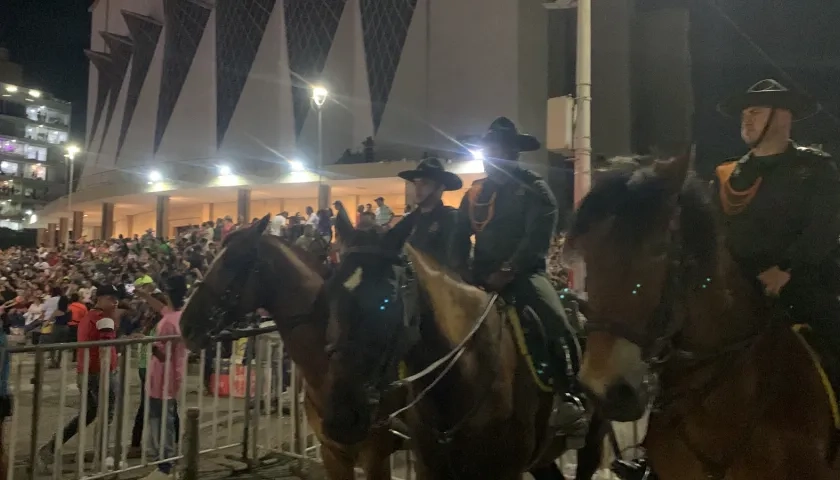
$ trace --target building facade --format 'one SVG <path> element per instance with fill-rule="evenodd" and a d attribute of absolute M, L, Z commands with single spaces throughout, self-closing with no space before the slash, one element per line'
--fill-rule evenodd
<path fill-rule="evenodd" d="M 50 207 L 50 222 L 83 214 L 89 236 L 142 233 L 151 224 L 164 227 L 164 236 L 177 226 L 158 220 L 162 212 L 194 223 L 213 219 L 220 210 L 206 200 L 229 204 L 228 213 L 256 216 L 290 204 L 328 205 L 330 199 L 343 198 L 350 208 L 383 193 L 398 210 L 411 201 L 401 180 L 392 177 L 396 170 L 386 163 L 418 159 L 427 152 L 455 160 L 454 169 L 471 176 L 482 170 L 459 160 L 470 154 L 460 139 L 482 133 L 493 119 L 504 114 L 523 130 L 545 140 L 547 99 L 574 93 L 575 10 L 549 10 L 536 0 L 97 0 L 92 7 L 91 47 L 85 52 L 91 61 L 84 160 L 73 212 L 64 210 L 61 201 Z M 635 52 L 633 45 L 660 41 L 637 35 L 639 25 L 651 30 L 652 23 L 671 34 L 688 24 L 680 12 L 667 17 L 671 30 L 629 0 L 602 0 L 593 6 L 593 144 L 596 153 L 608 156 L 633 152 L 636 91 L 651 90 L 651 78 L 659 74 L 661 82 L 682 78 L 682 70 L 649 69 L 650 59 Z M 559 159 L 544 150 L 527 154 L 523 160 L 545 173 Z M 313 85 L 325 86 L 330 94 L 320 111 L 309 100 Z M 236 173 L 236 180 L 219 178 L 220 167 Z M 257 196 L 274 205 L 265 212 L 255 202 Z M 310 179 L 290 167 L 305 164 Z M 668 43 L 675 51 L 682 47 L 678 37 Z M 673 118 L 661 124 L 674 128 Z M 672 55 L 663 45 L 658 53 Z M 362 153 L 363 142 L 373 146 Z"/>
<path fill-rule="evenodd" d="M 70 103 L 55 98 L 46 92 L 11 83 L 0 83 L 0 225 L 16 229 L 27 226 L 43 206 L 67 193 L 67 164 L 65 156 L 69 134 L 71 110 Z"/>

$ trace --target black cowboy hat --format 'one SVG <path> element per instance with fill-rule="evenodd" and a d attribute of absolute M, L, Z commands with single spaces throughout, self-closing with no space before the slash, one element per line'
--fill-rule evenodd
<path fill-rule="evenodd" d="M 427 178 L 435 181 L 443 185 L 446 191 L 459 190 L 463 185 L 462 181 L 456 174 L 446 171 L 440 159 L 433 157 L 422 159 L 416 169 L 399 172 L 397 176 L 411 182 L 419 178 Z"/>
<path fill-rule="evenodd" d="M 822 107 L 809 95 L 790 90 L 774 79 L 766 79 L 758 82 L 749 88 L 745 93 L 733 96 L 717 105 L 718 111 L 727 116 L 738 117 L 745 108 L 756 106 L 769 107 L 788 110 L 792 113 L 793 119 L 798 121 L 809 117 L 817 113 Z"/>
<path fill-rule="evenodd" d="M 499 145 L 506 148 L 512 148 L 519 152 L 526 152 L 538 150 L 542 144 L 533 136 L 519 133 L 515 124 L 508 117 L 499 117 L 492 122 L 486 133 L 482 136 L 467 137 L 464 143 L 475 146 L 480 148 L 489 144 Z"/>

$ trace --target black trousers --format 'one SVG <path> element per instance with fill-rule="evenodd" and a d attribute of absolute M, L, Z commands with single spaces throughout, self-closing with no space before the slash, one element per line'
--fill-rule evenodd
<path fill-rule="evenodd" d="M 532 308 L 542 322 L 549 340 L 554 339 L 562 341 L 550 345 L 553 355 L 562 361 L 566 356 L 562 350 L 563 344 L 568 348 L 572 365 L 563 365 L 562 368 L 570 367 L 573 374 L 578 374 L 581 353 L 576 334 L 570 325 L 564 308 L 557 293 L 546 274 L 539 272 L 517 276 L 501 293 L 503 297 L 514 302 L 520 312 L 527 306 Z M 562 377 L 555 380 L 564 380 Z"/>
<path fill-rule="evenodd" d="M 797 323 L 806 323 L 813 329 L 814 333 L 835 358 L 835 360 L 840 360 L 840 301 L 837 294 L 826 288 L 822 285 L 811 282 L 797 282 L 792 278 L 791 282 L 783 288 L 780 294 L 781 305 L 786 308 L 792 320 Z"/>

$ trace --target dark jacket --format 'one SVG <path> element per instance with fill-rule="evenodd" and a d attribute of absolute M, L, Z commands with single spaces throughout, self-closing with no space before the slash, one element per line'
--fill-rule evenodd
<path fill-rule="evenodd" d="M 744 157 L 739 160 L 727 162 L 718 167 L 716 173 L 714 199 L 720 209 L 728 247 L 735 260 L 748 276 L 754 276 L 774 266 L 791 271 L 791 281 L 822 282 L 824 276 L 830 279 L 836 275 L 836 259 L 840 230 L 840 177 L 835 164 L 826 153 L 792 145 L 782 154 L 766 157 Z M 743 192 L 755 191 L 746 205 L 736 209 L 732 208 L 733 203 L 744 203 Z M 732 195 L 731 191 L 742 192 L 742 196 Z"/>
<path fill-rule="evenodd" d="M 508 263 L 516 274 L 530 274 L 545 270 L 547 253 L 555 230 L 558 216 L 556 201 L 545 181 L 534 172 L 517 166 L 499 179 L 490 177 L 474 182 L 470 190 L 463 198 L 459 209 L 458 226 L 453 237 L 453 258 L 469 258 L 470 236 L 475 235 L 472 271 L 472 282 L 479 283 Z"/>
<path fill-rule="evenodd" d="M 458 210 L 440 203 L 429 212 L 422 212 L 419 208 L 407 215 L 391 229 L 396 236 L 408 236 L 407 242 L 420 251 L 431 256 L 439 264 L 448 268 L 454 269 L 465 261 L 452 258 L 451 237 L 456 227 L 458 219 Z"/>

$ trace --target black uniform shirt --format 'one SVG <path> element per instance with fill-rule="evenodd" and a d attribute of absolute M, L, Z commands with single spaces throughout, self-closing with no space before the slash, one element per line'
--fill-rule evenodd
<path fill-rule="evenodd" d="M 462 201 L 459 214 L 459 227 L 456 233 L 456 256 L 463 257 L 463 251 L 469 249 L 469 235 L 475 234 L 475 243 L 472 270 L 474 282 L 481 282 L 509 262 L 514 272 L 520 274 L 529 274 L 545 270 L 547 253 L 555 230 L 558 215 L 555 198 L 544 180 L 534 172 L 517 166 L 502 181 L 492 178 L 483 179 L 472 187 L 481 189 L 475 201 L 476 205 L 471 205 L 469 192 Z"/>
<path fill-rule="evenodd" d="M 722 216 L 729 250 L 748 275 L 755 275 L 775 265 L 783 269 L 811 269 L 822 265 L 831 259 L 837 248 L 840 235 L 840 183 L 835 165 L 827 155 L 792 145 L 782 154 L 765 157 L 748 157 L 741 159 L 730 177 L 729 185 L 736 191 L 748 190 L 760 177 L 761 181 L 752 200 L 741 212 Z M 716 180 L 715 199 L 721 205 L 720 179 Z"/>
<path fill-rule="evenodd" d="M 418 208 L 407 216 L 393 227 L 394 230 L 406 231 L 400 234 L 408 235 L 408 243 L 418 250 L 429 255 L 441 265 L 451 269 L 457 269 L 460 262 L 453 259 L 450 255 L 450 239 L 457 222 L 458 211 L 452 207 L 446 206 L 441 202 L 428 212 L 423 212 Z"/>

